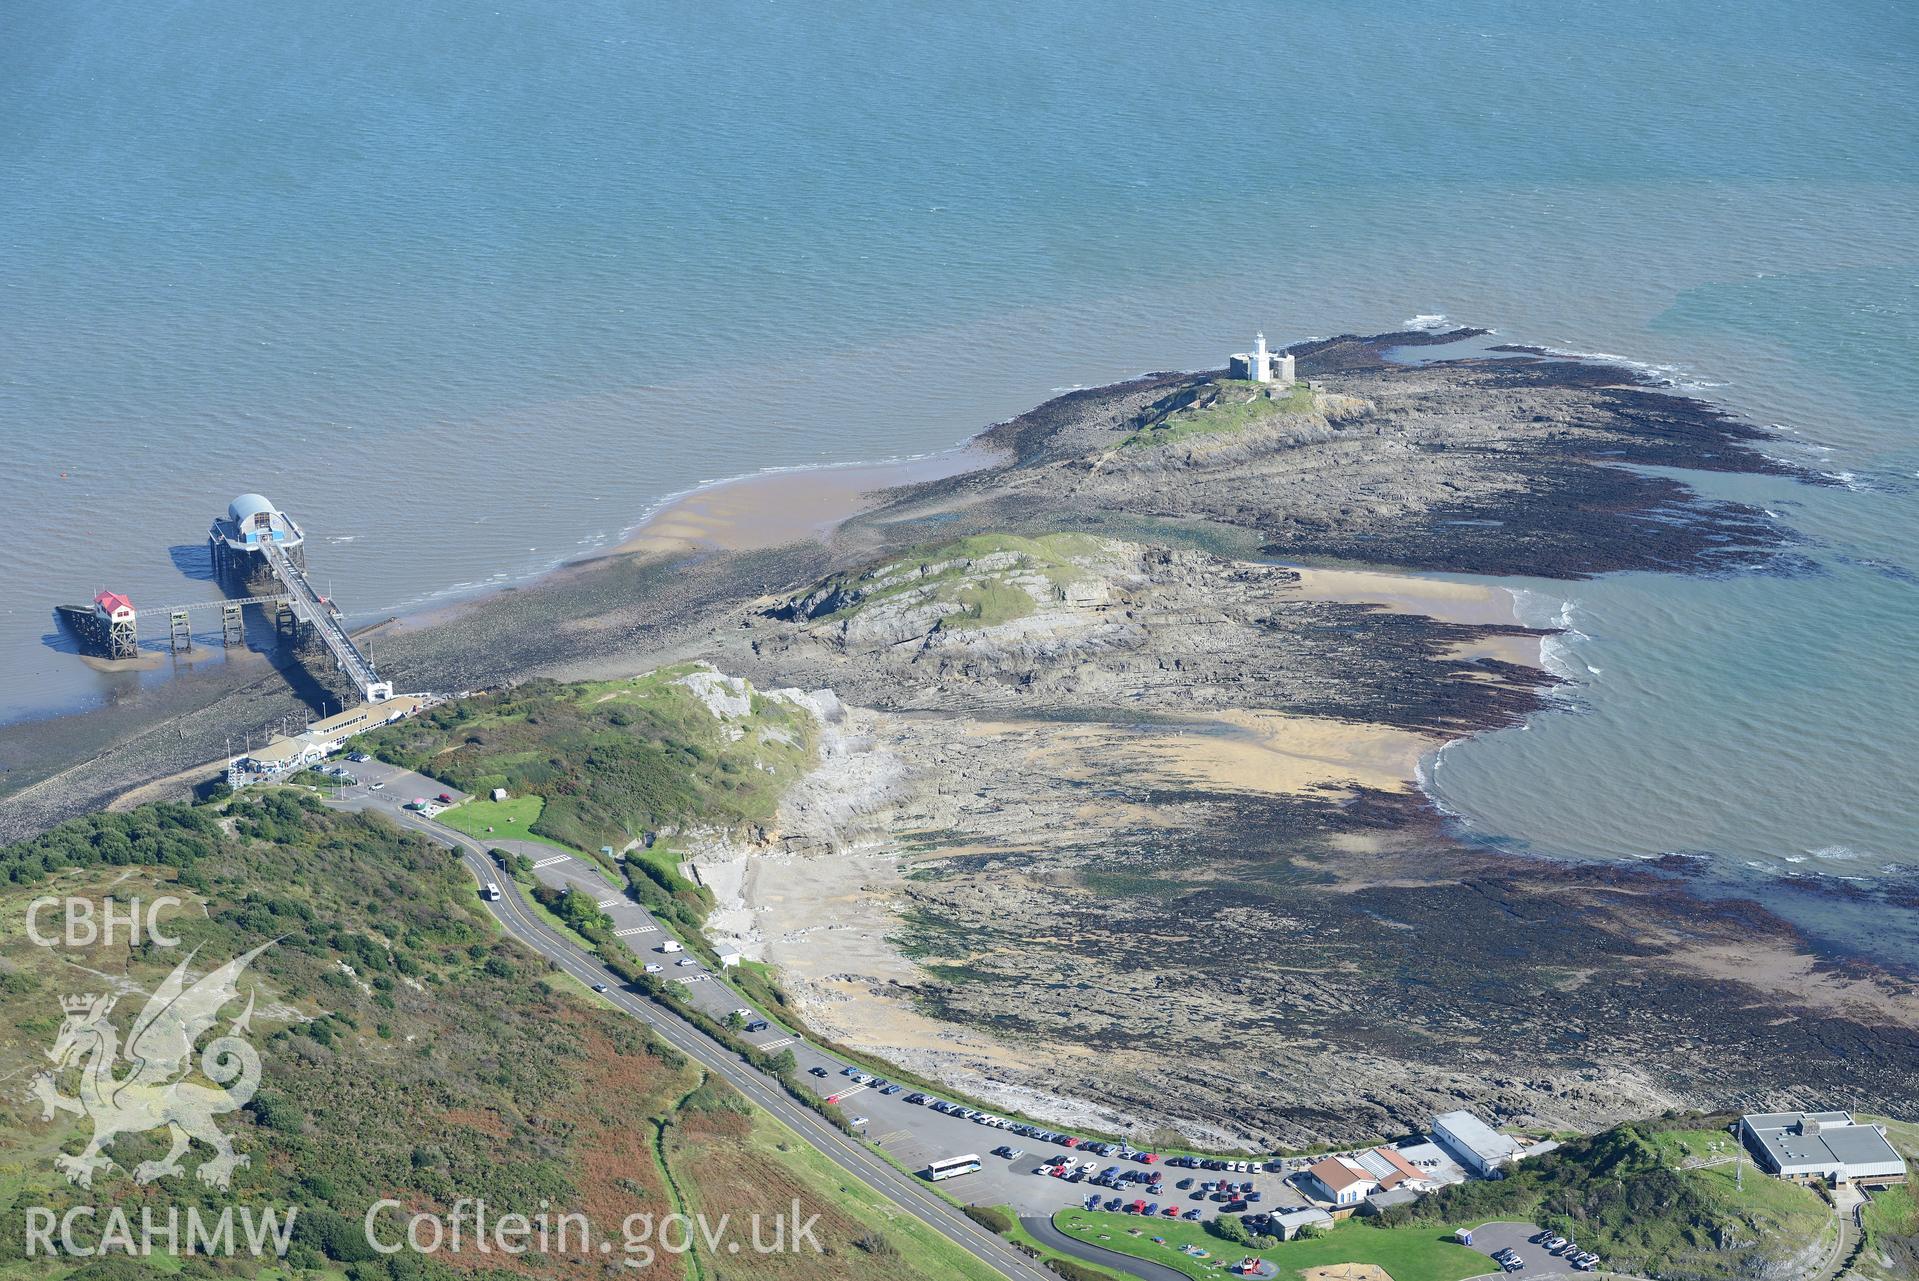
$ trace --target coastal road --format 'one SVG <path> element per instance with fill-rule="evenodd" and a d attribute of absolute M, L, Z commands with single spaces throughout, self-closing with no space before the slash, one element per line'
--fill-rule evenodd
<path fill-rule="evenodd" d="M 589 986 L 607 984 L 604 997 L 624 1012 L 647 1023 L 666 1043 L 726 1080 L 756 1105 L 778 1118 L 844 1170 L 881 1191 L 988 1266 L 1015 1281 L 1057 1281 L 998 1236 L 975 1223 L 918 1181 L 903 1173 L 792 1100 L 781 1087 L 666 1010 L 625 990 L 619 978 L 543 923 L 512 893 L 486 904 L 508 933 L 563 971 Z M 500 879 L 483 845 L 475 839 L 399 808 L 400 798 L 382 805 L 363 789 L 353 789 L 361 794 L 346 802 L 345 807 L 381 811 L 399 825 L 458 851 L 478 885 Z"/>

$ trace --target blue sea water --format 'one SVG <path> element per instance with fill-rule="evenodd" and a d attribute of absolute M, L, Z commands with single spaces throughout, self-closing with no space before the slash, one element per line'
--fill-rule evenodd
<path fill-rule="evenodd" d="M 1705 487 L 1757 501 L 1806 534 L 1813 572 L 1797 577 L 1528 584 L 1527 610 L 1577 629 L 1555 657 L 1577 680 L 1558 715 L 1449 749 L 1432 775 L 1434 793 L 1476 833 L 1525 848 L 1601 858 L 1699 851 L 1738 885 L 1814 871 L 1873 879 L 1919 865 L 1919 789 L 1905 756 L 1919 704 L 1909 660 L 1918 626 L 1919 215 L 1914 10 L 1887 0 L 1626 0 L 1571 7 L 1510 2 L 1106 4 L 997 0 L 928 5 L 742 2 L 257 5 L 230 0 L 16 0 L 0 27 L 0 723 L 73 711 L 166 675 L 95 673 L 56 645 L 49 608 L 111 585 L 148 607 L 212 596 L 194 558 L 208 521 L 236 492 L 263 490 L 307 524 L 315 573 L 362 619 L 519 577 L 614 539 L 664 494 L 746 470 L 912 454 L 946 445 L 1063 387 L 1219 361 L 1256 327 L 1285 340 L 1443 316 L 1521 341 L 1641 359 L 1783 431 L 1779 451 L 1847 479 L 1832 489 L 1723 477 Z M 1790 893 L 1779 901 L 1837 937 L 1854 928 Z"/>

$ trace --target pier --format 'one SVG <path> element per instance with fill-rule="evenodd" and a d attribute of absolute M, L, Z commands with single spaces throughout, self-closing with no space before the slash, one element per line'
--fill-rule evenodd
<path fill-rule="evenodd" d="M 306 576 L 303 531 L 291 518 L 258 493 L 242 495 L 232 501 L 225 516 L 214 521 L 208 535 L 216 578 L 222 581 L 252 582 L 263 568 L 281 591 L 263 599 L 273 599 L 292 616 L 295 626 L 316 635 L 366 703 L 380 703 L 393 697 L 393 684 L 380 678 L 371 660 L 360 650 L 346 630 L 336 603 L 316 591 Z"/>
<path fill-rule="evenodd" d="M 192 613 L 201 610 L 221 610 L 221 641 L 227 648 L 244 644 L 243 610 L 248 606 L 273 607 L 276 632 L 287 643 L 317 638 L 366 704 L 380 704 L 395 697 L 392 683 L 381 678 L 369 656 L 357 645 L 347 631 L 337 604 L 314 589 L 306 573 L 303 529 L 291 518 L 258 493 L 241 495 L 210 525 L 208 543 L 215 580 L 236 594 L 223 599 L 168 606 L 147 612 L 168 617 L 168 648 L 177 655 L 192 649 Z M 55 611 L 86 646 L 107 659 L 122 660 L 138 657 L 140 612 L 125 594 L 102 590 L 89 606 L 62 605 Z"/>

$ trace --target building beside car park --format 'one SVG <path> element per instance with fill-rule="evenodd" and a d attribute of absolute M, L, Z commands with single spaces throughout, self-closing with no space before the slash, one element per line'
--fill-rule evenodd
<path fill-rule="evenodd" d="M 1302 1174 L 1301 1179 L 1310 1194 L 1337 1207 L 1352 1207 L 1358 1205 L 1379 1188 L 1378 1178 L 1351 1158 L 1333 1156 L 1315 1163 Z"/>
<path fill-rule="evenodd" d="M 1763 1169 L 1780 1178 L 1801 1182 L 1820 1177 L 1834 1183 L 1894 1184 L 1907 1182 L 1906 1162 L 1878 1127 L 1857 1122 L 1850 1113 L 1840 1111 L 1757 1114 L 1742 1115 L 1738 1125 L 1738 1137 Z"/>
<path fill-rule="evenodd" d="M 1521 1154 L 1520 1143 L 1511 1136 L 1500 1133 L 1468 1111 L 1460 1110 L 1433 1116 L 1433 1139 L 1471 1173 L 1487 1178 L 1501 1177 L 1505 1168 L 1515 1162 Z"/>
<path fill-rule="evenodd" d="M 1294 1240 L 1302 1228 L 1309 1226 L 1322 1230 L 1328 1229 L 1334 1225 L 1334 1217 L 1324 1210 L 1314 1207 L 1304 1207 L 1268 1215 L 1268 1222 L 1276 1229 L 1282 1240 Z"/>

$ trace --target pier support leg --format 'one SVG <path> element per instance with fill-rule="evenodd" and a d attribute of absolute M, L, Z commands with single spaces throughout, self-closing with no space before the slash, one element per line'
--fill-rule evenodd
<path fill-rule="evenodd" d="M 108 657 L 112 659 L 129 659 L 137 656 L 137 637 L 135 621 L 109 623 L 107 641 Z"/>
<path fill-rule="evenodd" d="M 242 607 L 236 604 L 227 604 L 222 606 L 222 644 L 229 648 L 244 645 L 244 628 Z"/>
<path fill-rule="evenodd" d="M 289 646 L 297 644 L 299 627 L 299 621 L 289 605 L 283 603 L 276 607 L 275 622 L 276 643 Z"/>
<path fill-rule="evenodd" d="M 170 610 L 170 648 L 172 653 L 176 655 L 188 652 L 192 649 L 191 627 L 188 610 Z"/>

